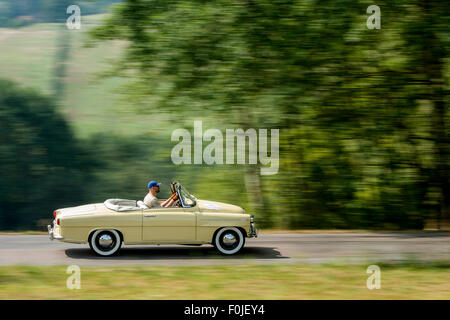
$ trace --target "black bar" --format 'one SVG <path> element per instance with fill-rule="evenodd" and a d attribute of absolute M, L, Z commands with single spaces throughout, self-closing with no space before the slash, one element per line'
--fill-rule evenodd
<path fill-rule="evenodd" d="M 390 315 L 397 314 L 403 317 L 416 317 L 423 312 L 427 315 L 427 319 L 431 319 L 432 315 L 446 314 L 450 306 L 450 301 L 357 301 L 353 300 L 343 301 L 332 300 L 328 301 L 270 300 L 140 300 L 104 300 L 86 301 L 77 300 L 73 301 L 63 300 L 59 301 L 39 300 L 4 300 L 0 302 L 0 307 L 3 313 L 11 311 L 15 318 L 25 313 L 38 314 L 60 320 L 77 317 L 83 320 L 86 316 L 93 317 L 97 316 L 101 317 L 110 316 L 116 319 L 123 318 L 127 320 L 132 318 L 151 319 L 158 315 L 158 319 L 280 319 L 283 315 L 283 319 L 317 319 L 342 317 L 360 319 L 377 316 L 384 318 Z"/>

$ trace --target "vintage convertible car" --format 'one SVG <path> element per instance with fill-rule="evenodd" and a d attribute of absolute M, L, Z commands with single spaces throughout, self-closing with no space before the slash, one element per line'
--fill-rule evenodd
<path fill-rule="evenodd" d="M 257 237 L 257 230 L 252 216 L 240 207 L 233 205 L 212 201 L 198 200 L 176 181 L 171 184 L 172 192 L 178 193 L 178 199 L 173 207 L 147 208 L 142 201 L 119 199 L 109 199 L 102 203 L 91 204 L 55 210 L 53 224 L 48 226 L 49 235 L 51 240 L 56 239 L 60 241 L 74 243 L 88 243 L 95 253 L 102 256 L 114 255 L 120 248 L 122 244 L 129 245 L 158 244 L 173 244 L 194 245 L 211 244 L 222 254 L 229 255 L 237 253 L 244 246 L 246 237 Z"/>

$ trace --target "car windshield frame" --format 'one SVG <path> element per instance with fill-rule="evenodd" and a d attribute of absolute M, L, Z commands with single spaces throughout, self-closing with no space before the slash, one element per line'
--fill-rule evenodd
<path fill-rule="evenodd" d="M 177 191 L 182 207 L 186 208 L 195 207 L 197 204 L 197 198 L 188 192 L 186 188 L 184 188 L 178 181 L 177 184 Z M 192 205 L 188 205 L 185 200 L 186 198 L 190 199 L 192 201 Z"/>

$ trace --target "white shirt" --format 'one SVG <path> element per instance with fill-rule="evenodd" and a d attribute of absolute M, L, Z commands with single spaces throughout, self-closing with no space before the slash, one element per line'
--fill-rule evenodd
<path fill-rule="evenodd" d="M 156 207 L 160 207 L 159 203 L 158 198 L 157 198 L 153 195 L 150 193 L 149 193 L 145 196 L 144 200 L 144 203 L 147 207 L 152 208 Z"/>

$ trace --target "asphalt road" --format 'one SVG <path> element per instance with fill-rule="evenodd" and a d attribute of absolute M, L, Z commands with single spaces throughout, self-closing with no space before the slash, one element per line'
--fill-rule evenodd
<path fill-rule="evenodd" d="M 246 245 L 239 254 L 232 256 L 220 256 L 212 246 L 206 245 L 197 247 L 191 246 L 156 245 L 150 246 L 123 246 L 118 255 L 110 257 L 98 257 L 92 253 L 87 245 L 68 244 L 50 240 L 44 235 L 0 235 L 0 265 L 101 265 L 105 266 L 124 265 L 179 265 L 252 264 L 318 263 L 375 263 L 385 261 L 399 262 L 404 261 L 450 261 L 450 233 L 343 233 L 339 234 L 325 233 L 318 234 L 261 234 L 257 239 L 247 239 Z"/>

